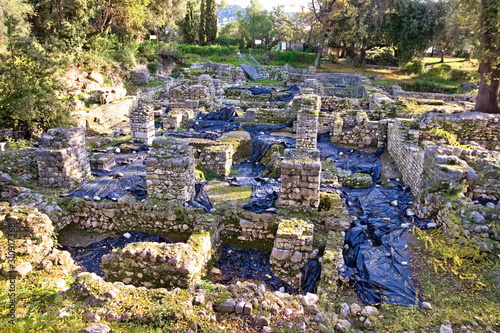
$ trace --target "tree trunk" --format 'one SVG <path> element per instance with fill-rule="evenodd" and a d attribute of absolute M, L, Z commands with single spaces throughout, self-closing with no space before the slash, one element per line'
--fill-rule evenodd
<path fill-rule="evenodd" d="M 442 50 L 441 53 L 441 58 L 440 63 L 444 63 L 444 50 Z"/>
<path fill-rule="evenodd" d="M 317 51 L 316 57 L 314 62 L 314 66 L 318 68 L 321 68 L 321 61 L 322 53 L 324 45 L 325 40 L 327 36 L 325 38 L 321 39 L 319 47 Z"/>
<path fill-rule="evenodd" d="M 475 109 L 477 111 L 488 113 L 500 113 L 500 109 L 499 105 L 500 101 L 500 69 L 493 69 L 491 65 L 492 65 L 488 58 L 481 63 L 479 70 L 481 74 L 481 80 L 478 93 L 476 100 Z"/>
<path fill-rule="evenodd" d="M 495 24 L 498 20 L 500 10 L 495 0 L 481 0 L 482 9 L 481 18 L 483 31 L 482 35 L 483 39 L 483 45 L 486 52 L 482 59 L 479 69 L 481 76 L 481 80 L 478 93 L 476 100 L 475 110 L 487 113 L 500 113 L 500 109 L 499 105 L 500 99 L 500 70 L 499 66 L 500 52 L 497 43 L 499 39 L 498 34 L 498 29 Z"/>
<path fill-rule="evenodd" d="M 364 65 L 365 64 L 366 54 L 366 50 L 365 48 L 361 48 L 360 53 L 359 59 L 359 63 L 360 65 Z"/>
<path fill-rule="evenodd" d="M 430 57 L 432 58 L 434 55 L 434 46 L 433 48 L 432 46 L 431 51 Z"/>

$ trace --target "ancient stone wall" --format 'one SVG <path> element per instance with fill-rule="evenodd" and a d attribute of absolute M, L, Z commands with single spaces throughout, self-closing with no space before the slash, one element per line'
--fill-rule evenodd
<path fill-rule="evenodd" d="M 322 110 L 333 111 L 337 112 L 340 111 L 349 110 L 352 108 L 351 103 L 351 99 L 349 98 L 344 98 L 333 96 L 321 96 L 321 108 Z"/>
<path fill-rule="evenodd" d="M 148 195 L 153 198 L 172 200 L 187 201 L 191 199 L 194 192 L 195 177 L 194 168 L 194 159 L 193 150 L 188 141 L 170 138 L 160 137 L 153 141 L 153 146 L 146 161 L 145 160 Z"/>
<path fill-rule="evenodd" d="M 131 139 L 138 140 L 150 146 L 155 138 L 154 116 L 152 108 L 147 106 L 143 106 L 135 109 L 130 112 Z"/>
<path fill-rule="evenodd" d="M 270 262 L 273 273 L 288 283 L 294 288 L 300 288 L 301 271 L 310 257 L 313 250 L 313 241 L 314 225 L 303 220 L 293 219 L 291 220 L 282 220 L 279 224 L 274 243 L 274 247 L 271 253 Z"/>
<path fill-rule="evenodd" d="M 489 149 L 494 149 L 500 142 L 500 115 L 489 114 L 478 112 L 469 112 L 454 114 L 450 114 L 435 112 L 431 112 L 426 115 L 418 127 L 423 130 L 420 136 L 420 141 L 429 139 L 431 136 L 428 131 L 434 128 L 442 129 L 455 135 L 460 142 L 468 143 L 472 141 Z"/>
<path fill-rule="evenodd" d="M 41 139 L 41 148 L 37 153 L 36 159 L 37 161 L 39 178 L 37 183 L 41 186 L 70 188 L 88 179 L 90 175 L 90 167 L 88 153 L 85 144 L 85 133 L 83 128 L 56 128 L 48 130 L 47 134 L 43 135 Z"/>
<path fill-rule="evenodd" d="M 233 145 L 214 145 L 209 147 L 205 147 L 201 152 L 199 156 L 200 165 L 203 171 L 212 173 L 221 176 L 225 177 L 229 175 L 232 167 L 233 161 L 234 150 Z"/>
<path fill-rule="evenodd" d="M 293 149 L 285 149 L 285 159 L 281 163 L 281 180 L 280 195 L 278 205 L 284 207 L 318 208 L 319 204 L 319 193 L 321 166 L 319 158 L 319 151 L 312 151 Z"/>
<path fill-rule="evenodd" d="M 0 173 L 6 173 L 13 177 L 25 177 L 29 175 L 34 176 L 38 174 L 38 170 L 37 163 L 35 158 L 37 150 L 36 148 L 24 148 L 17 150 L 7 150 L 0 153 Z"/>
<path fill-rule="evenodd" d="M 421 149 L 419 147 L 416 141 L 409 136 L 410 132 L 410 125 L 414 123 L 414 121 L 399 119 L 395 119 L 388 122 L 388 150 L 390 154 L 403 176 L 403 181 L 411 187 L 413 195 L 418 197 L 420 195 L 421 181 L 424 166 L 425 152 Z"/>
<path fill-rule="evenodd" d="M 337 144 L 344 145 L 353 145 L 360 148 L 369 147 L 385 147 L 387 140 L 387 120 L 382 120 L 378 121 L 367 121 L 356 126 L 348 130 L 345 130 L 340 133 L 332 135 L 331 141 Z"/>

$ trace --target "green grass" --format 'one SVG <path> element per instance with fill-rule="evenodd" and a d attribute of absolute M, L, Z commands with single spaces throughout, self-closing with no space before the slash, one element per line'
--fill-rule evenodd
<path fill-rule="evenodd" d="M 155 87 L 159 86 L 163 84 L 163 81 L 153 80 L 154 81 L 150 81 L 144 86 L 147 87 Z"/>

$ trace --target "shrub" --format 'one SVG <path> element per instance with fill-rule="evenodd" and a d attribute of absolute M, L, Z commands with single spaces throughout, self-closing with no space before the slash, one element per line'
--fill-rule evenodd
<path fill-rule="evenodd" d="M 339 59 L 339 57 L 335 54 L 329 54 L 328 56 L 328 60 L 332 62 L 333 63 L 337 63 Z"/>
<path fill-rule="evenodd" d="M 472 82 L 479 83 L 480 77 L 479 73 L 477 72 L 472 72 L 463 70 L 453 69 L 452 69 L 450 73 L 450 80 L 460 82 Z"/>
<path fill-rule="evenodd" d="M 431 78 L 437 78 L 448 79 L 451 71 L 451 66 L 450 66 L 446 64 L 441 64 L 441 65 L 434 67 L 431 68 L 421 76 Z"/>
<path fill-rule="evenodd" d="M 159 63 L 157 62 L 152 62 L 147 65 L 149 72 L 153 75 L 157 73 L 159 67 Z"/>
<path fill-rule="evenodd" d="M 234 56 L 238 51 L 238 46 L 222 46 L 218 45 L 204 46 L 199 46 L 187 44 L 177 44 L 177 50 L 182 54 L 197 54 L 203 56 Z"/>
<path fill-rule="evenodd" d="M 152 61 L 156 59 L 158 55 L 158 51 L 159 47 L 158 43 L 156 41 L 146 40 L 145 39 L 140 45 L 137 50 L 137 56 L 138 58 L 142 58 L 148 61 Z"/>
<path fill-rule="evenodd" d="M 419 60 L 417 60 L 410 62 L 406 63 L 402 70 L 404 73 L 409 74 L 418 74 L 422 73 L 424 68 L 424 64 L 423 62 Z"/>
<path fill-rule="evenodd" d="M 286 63 L 291 64 L 298 63 L 309 64 L 313 64 L 315 59 L 316 55 L 315 53 L 311 53 L 292 51 L 275 51 L 276 56 L 274 60 L 277 61 Z"/>

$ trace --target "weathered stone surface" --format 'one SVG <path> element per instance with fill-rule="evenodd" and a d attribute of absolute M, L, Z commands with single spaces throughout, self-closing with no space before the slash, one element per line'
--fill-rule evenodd
<path fill-rule="evenodd" d="M 19 277 L 23 277 L 29 274 L 32 270 L 33 269 L 31 263 L 29 262 L 24 262 L 19 264 L 14 268 L 13 273 L 14 275 Z"/>
<path fill-rule="evenodd" d="M 218 312 L 227 313 L 231 313 L 235 311 L 235 309 L 236 303 L 234 299 L 230 298 L 228 299 L 216 307 L 216 309 Z"/>

